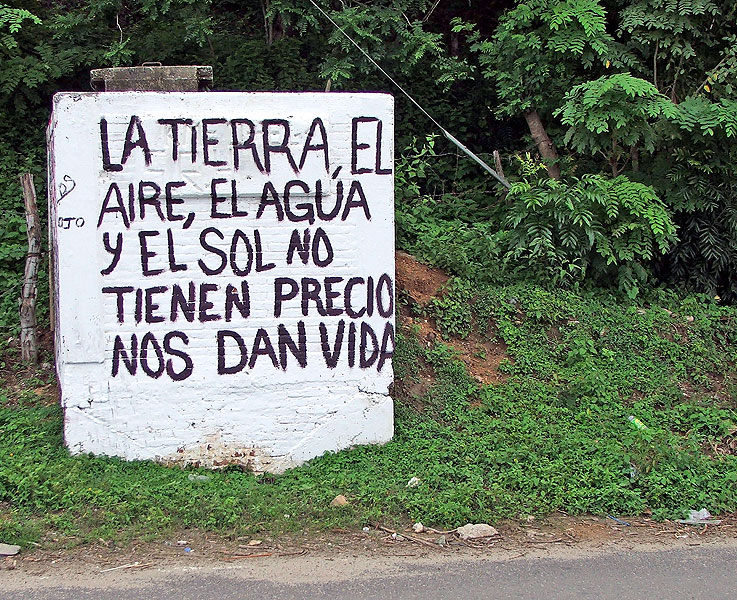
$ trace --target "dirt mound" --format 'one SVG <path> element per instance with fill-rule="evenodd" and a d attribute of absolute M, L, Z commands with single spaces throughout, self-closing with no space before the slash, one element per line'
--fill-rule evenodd
<path fill-rule="evenodd" d="M 434 299 L 442 295 L 445 286 L 451 277 L 439 269 L 425 265 L 409 254 L 399 251 L 396 256 L 396 271 L 397 291 L 399 296 L 409 300 L 415 307 L 401 306 L 398 311 L 399 325 L 409 328 L 415 325 L 421 344 L 428 346 L 443 337 L 434 320 L 423 315 L 421 309 L 419 317 L 416 309 L 425 307 Z M 508 358 L 506 344 L 495 340 L 488 334 L 482 336 L 476 327 L 466 339 L 455 336 L 442 341 L 457 351 L 459 359 L 464 362 L 470 375 L 478 382 L 485 385 L 499 383 L 505 379 L 499 371 L 500 363 Z M 434 383 L 431 369 L 426 365 L 420 365 L 420 375 L 415 382 L 404 382 L 398 386 L 410 396 L 422 396 Z M 495 326 L 490 322 L 487 331 L 493 333 Z"/>
<path fill-rule="evenodd" d="M 459 358 L 466 364 L 469 374 L 478 382 L 482 384 L 494 384 L 501 383 L 506 377 L 499 371 L 499 367 L 502 362 L 508 359 L 506 343 L 488 340 L 474 330 L 466 339 L 452 338 L 449 343 L 459 352 Z"/>
<path fill-rule="evenodd" d="M 403 292 L 418 304 L 425 305 L 438 295 L 450 278 L 446 273 L 439 269 L 422 264 L 409 254 L 399 250 L 396 254 L 396 279 L 397 289 Z"/>

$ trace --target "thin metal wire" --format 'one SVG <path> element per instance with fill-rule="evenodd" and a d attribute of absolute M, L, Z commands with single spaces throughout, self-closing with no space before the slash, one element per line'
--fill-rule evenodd
<path fill-rule="evenodd" d="M 328 13 L 313 0 L 308 1 L 339 31 L 395 86 L 437 127 L 449 141 L 455 145 L 465 154 L 477 163 L 509 190 L 510 184 L 485 162 L 451 134 L 415 99 L 385 70 L 341 27 L 336 23 Z"/>

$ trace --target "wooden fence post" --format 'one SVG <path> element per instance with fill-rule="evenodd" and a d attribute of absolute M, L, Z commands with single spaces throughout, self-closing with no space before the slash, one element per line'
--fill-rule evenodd
<path fill-rule="evenodd" d="M 20 331 L 21 356 L 23 361 L 37 362 L 38 354 L 36 308 L 38 271 L 40 261 L 41 239 L 41 231 L 38 214 L 33 176 L 29 173 L 24 173 L 20 178 L 23 194 L 27 227 L 28 251 L 26 259 L 24 279 L 20 301 Z"/>

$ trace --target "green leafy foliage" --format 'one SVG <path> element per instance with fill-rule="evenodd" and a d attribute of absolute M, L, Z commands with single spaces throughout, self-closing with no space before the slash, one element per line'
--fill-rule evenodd
<path fill-rule="evenodd" d="M 685 134 L 697 134 L 711 137 L 720 132 L 727 138 L 737 137 L 737 100 L 729 100 L 724 98 L 717 102 L 710 101 L 702 96 L 685 99 L 675 110 L 669 110 L 667 115 Z"/>
<path fill-rule="evenodd" d="M 3 213 L 3 220 L 0 224 L 0 335 L 15 335 L 18 321 L 18 300 L 22 283 L 23 271 L 27 248 L 26 223 L 19 177 L 22 172 L 30 171 L 36 178 L 36 182 L 43 182 L 43 177 L 39 170 L 42 159 L 40 149 L 30 149 L 25 156 L 11 148 L 7 143 L 0 141 L 0 182 L 6 185 L 0 185 L 0 209 Z M 48 306 L 48 273 L 44 262 L 39 273 L 40 286 L 38 300 L 41 324 L 46 322 L 46 306 Z M 44 189 L 42 185 L 37 185 L 41 218 L 45 218 L 45 204 L 43 200 Z"/>
<path fill-rule="evenodd" d="M 730 141 L 735 129 L 734 114 L 735 88 L 732 82 L 737 71 L 737 42 L 733 25 L 736 8 L 733 2 L 718 0 L 632 0 L 605 2 L 519 1 L 502 15 L 490 36 L 479 33 L 478 25 L 455 19 L 454 31 L 468 34 L 471 52 L 477 53 L 480 73 L 493 80 L 498 101 L 491 109 L 501 116 L 532 115 L 537 125 L 529 130 L 548 166 L 555 163 L 570 170 L 577 179 L 606 170 L 614 177 L 626 173 L 629 179 L 651 187 L 671 211 L 683 234 L 681 242 L 670 247 L 667 260 L 657 261 L 656 274 L 667 281 L 716 294 L 731 302 L 737 296 L 728 265 L 733 265 L 731 213 L 731 176 L 727 165 L 734 162 Z M 639 262 L 636 271 L 651 269 L 647 260 Z M 582 266 L 568 265 L 571 270 L 581 272 Z M 556 168 L 550 170 L 551 176 L 558 177 Z"/>
<path fill-rule="evenodd" d="M 25 20 L 36 24 L 41 24 L 41 20 L 29 11 L 21 8 L 12 8 L 3 3 L 0 3 L 0 48 L 6 50 L 14 50 L 18 45 L 15 36 L 21 29 Z"/>
<path fill-rule="evenodd" d="M 619 33 L 626 42 L 628 51 L 639 59 L 631 63 L 644 78 L 651 79 L 656 87 L 674 100 L 686 96 L 683 85 L 689 85 L 707 69 L 711 67 L 709 60 L 723 43 L 722 37 L 728 33 L 734 17 L 734 3 L 722 0 L 634 0 L 624 5 L 619 14 Z"/>
<path fill-rule="evenodd" d="M 530 265 L 534 270 L 560 284 L 583 280 L 588 275 L 600 280 L 614 275 L 620 288 L 633 298 L 639 291 L 638 284 L 648 278 L 647 263 L 655 257 L 667 252 L 676 238 L 675 227 L 667 210 L 652 188 L 620 176 L 610 180 L 598 175 L 588 175 L 570 182 L 534 178 L 541 166 L 528 163 L 524 167 L 528 177 L 512 184 L 508 197 L 510 206 L 506 221 L 510 231 L 511 257 Z"/>
<path fill-rule="evenodd" d="M 501 255 L 503 251 L 504 232 L 497 232 L 498 228 L 493 221 L 494 207 L 480 205 L 489 199 L 485 190 L 468 190 L 435 194 L 427 193 L 428 182 L 438 177 L 438 170 L 442 160 L 436 153 L 436 136 L 431 136 L 423 141 L 413 139 L 395 161 L 397 242 L 399 247 L 409 251 L 426 261 L 457 274 L 479 280 L 498 280 L 502 275 Z"/>
<path fill-rule="evenodd" d="M 570 126 L 563 141 L 578 152 L 604 155 L 613 167 L 615 177 L 622 169 L 618 166 L 624 150 L 629 160 L 630 148 L 641 148 L 650 153 L 655 152 L 655 144 L 660 141 L 660 135 L 655 126 L 657 121 L 663 117 L 672 118 L 679 112 L 670 100 L 658 92 L 657 88 L 649 82 L 632 76 L 628 73 L 619 73 L 577 85 L 565 95 L 564 104 L 554 114 L 560 117 L 563 124 Z"/>
<path fill-rule="evenodd" d="M 669 156 L 663 157 L 657 166 L 664 174 L 656 183 L 660 194 L 674 210 L 674 218 L 679 226 L 679 241 L 671 250 L 662 265 L 665 278 L 673 283 L 683 282 L 693 289 L 716 295 L 729 302 L 737 301 L 737 279 L 734 275 L 737 252 L 737 154 L 734 148 L 736 103 L 722 98 L 718 103 L 701 95 L 683 101 L 669 122 L 668 136 L 677 149 Z"/>
<path fill-rule="evenodd" d="M 517 3 L 515 7 L 503 14 L 491 39 L 484 39 L 472 25 L 455 20 L 454 31 L 468 33 L 472 51 L 479 53 L 479 59 L 484 75 L 494 81 L 499 102 L 496 110 L 502 115 L 511 116 L 527 111 L 549 107 L 552 99 L 569 85 L 581 68 L 590 68 L 608 57 L 612 39 L 606 31 L 606 12 L 599 0 L 527 0 Z"/>
<path fill-rule="evenodd" d="M 428 67 L 446 81 L 453 81 L 462 74 L 463 68 L 447 54 L 441 33 L 428 30 L 424 25 L 423 19 L 434 4 L 434 0 L 383 0 L 370 3 L 351 1 L 342 2 L 342 9 L 336 12 L 330 2 L 319 2 L 340 27 L 376 60 L 396 73 L 409 73 L 420 66 Z M 341 32 L 326 24 L 324 18 L 308 3 L 296 0 L 279 0 L 267 3 L 266 19 L 272 22 L 279 21 L 304 33 L 319 29 L 324 31 L 330 49 L 320 67 L 321 76 L 330 80 L 336 87 L 343 87 L 360 76 L 375 73 L 374 67 Z"/>

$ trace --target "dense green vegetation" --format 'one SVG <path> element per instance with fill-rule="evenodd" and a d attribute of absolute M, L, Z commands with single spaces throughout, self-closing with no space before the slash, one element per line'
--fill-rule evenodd
<path fill-rule="evenodd" d="M 396 439 L 382 447 L 364 447 L 325 456 L 279 477 L 253 475 L 233 470 L 210 473 L 207 481 L 190 480 L 190 472 L 155 465 L 91 457 L 70 457 L 62 445 L 60 410 L 33 392 L 44 380 L 30 380 L 29 389 L 0 397 L 0 539 L 29 543 L 51 528 L 71 543 L 192 527 L 204 528 L 235 536 L 262 531 L 298 531 L 306 527 L 349 526 L 417 520 L 436 527 L 457 526 L 469 521 L 495 521 L 558 510 L 631 515 L 650 509 L 657 518 L 680 517 L 687 509 L 705 506 L 714 513 L 737 510 L 737 457 L 732 446 L 737 420 L 735 361 L 737 357 L 737 311 L 692 297 L 682 300 L 665 293 L 646 310 L 620 303 L 605 294 L 581 295 L 566 291 L 551 292 L 529 285 L 474 287 L 465 280 L 454 280 L 444 296 L 414 310 L 417 315 L 435 316 L 440 330 L 457 337 L 469 335 L 472 322 L 484 324 L 482 334 L 508 344 L 508 359 L 501 365 L 507 380 L 487 387 L 472 379 L 445 340 L 428 346 L 411 327 L 404 328 L 395 366 L 398 378 L 408 383 L 420 376 L 418 365 L 426 364 L 434 374 L 434 384 L 422 398 L 397 397 Z M 329 506 L 336 494 L 346 494 L 351 504 L 340 509 Z M 641 432 L 628 423 L 628 415 L 638 416 L 648 427 Z M 417 488 L 405 487 L 411 476 L 422 480 Z"/>
<path fill-rule="evenodd" d="M 228 532 L 301 529 L 305 523 L 359 525 L 375 520 L 417 519 L 439 527 L 552 511 L 634 514 L 649 509 L 658 517 L 681 515 L 685 509 L 706 507 L 713 512 L 737 511 L 735 338 L 737 330 L 737 122 L 737 5 L 731 0 L 372 0 L 317 1 L 455 135 L 492 163 L 495 149 L 510 187 L 505 189 L 457 151 L 409 101 L 397 94 L 397 245 L 456 276 L 442 298 L 410 309 L 434 320 L 447 339 L 420 344 L 415 329 L 404 327 L 394 364 L 399 378 L 410 382 L 422 363 L 433 372 L 434 384 L 421 398 L 397 397 L 397 438 L 382 448 L 360 448 L 320 458 L 281 477 L 258 477 L 235 471 L 212 473 L 206 482 L 153 464 L 68 456 L 61 443 L 61 411 L 32 392 L 51 376 L 37 374 L 17 390 L 4 381 L 0 409 L 0 540 L 30 542 L 50 527 L 80 540 L 193 526 Z M 88 89 L 90 68 L 160 61 L 165 64 L 212 64 L 218 90 L 395 89 L 305 0 L 13 0 L 0 0 L 0 331 L 3 341 L 17 330 L 17 299 L 26 247 L 18 173 L 32 171 L 42 196 L 45 167 L 44 131 L 53 92 Z M 472 379 L 448 339 L 479 335 L 507 344 L 504 383 L 487 386 Z M 348 496 L 352 504 L 339 510 L 328 506 L 338 492 Z M 644 431 L 630 426 L 629 414 L 647 423 Z M 413 475 L 423 482 L 416 489 L 404 486 Z"/>
<path fill-rule="evenodd" d="M 429 150 L 427 137 L 439 132 L 411 103 L 398 94 L 398 156 L 406 168 L 398 179 L 399 242 L 465 276 L 463 264 L 438 255 L 429 236 L 453 237 L 480 276 L 528 275 L 559 285 L 607 285 L 636 298 L 642 288 L 665 283 L 676 288 L 708 293 L 730 303 L 737 299 L 737 153 L 733 139 L 737 134 L 737 9 L 731 0 L 443 0 L 321 1 L 321 5 L 455 135 L 486 156 L 496 149 L 512 189 L 509 193 L 442 138 Z M 18 285 L 23 244 L 18 172 L 29 169 L 40 176 L 44 170 L 44 131 L 52 93 L 63 89 L 89 90 L 89 68 L 160 61 L 166 64 L 213 64 L 216 89 L 382 89 L 397 92 L 352 45 L 305 0 L 168 0 L 160 3 L 149 0 L 17 0 L 11 5 L 0 3 L 0 199 L 5 220 L 0 229 L 0 294 Z M 12 329 L 16 322 L 13 292 L 0 299 L 0 325 Z"/>

